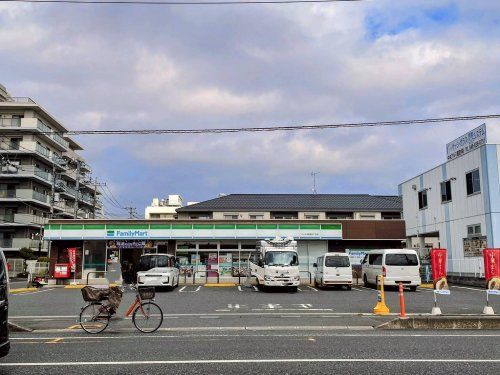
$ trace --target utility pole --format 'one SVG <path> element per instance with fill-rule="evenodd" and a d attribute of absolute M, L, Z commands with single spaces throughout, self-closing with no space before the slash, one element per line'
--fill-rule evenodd
<path fill-rule="evenodd" d="M 313 183 L 312 192 L 313 194 L 317 194 L 316 185 L 316 175 L 320 173 L 321 172 L 311 172 L 311 176 L 313 179 Z"/>
<path fill-rule="evenodd" d="M 128 207 L 124 207 L 124 209 L 126 209 L 129 213 L 129 219 L 133 219 L 136 214 L 136 207 L 126 206 Z"/>
<path fill-rule="evenodd" d="M 107 186 L 106 183 L 102 182 L 98 182 L 97 178 L 96 177 L 93 181 L 91 177 L 88 181 L 84 181 L 84 183 L 90 184 L 93 185 L 94 189 L 93 204 L 93 219 L 97 218 L 96 217 L 96 209 L 98 200 L 97 199 L 97 189 L 98 187 Z"/>

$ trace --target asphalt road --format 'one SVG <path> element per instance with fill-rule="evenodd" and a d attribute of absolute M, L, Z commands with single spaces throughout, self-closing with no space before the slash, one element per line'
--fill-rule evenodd
<path fill-rule="evenodd" d="M 373 316 L 372 310 L 377 300 L 377 290 L 356 286 L 351 291 L 341 290 L 320 290 L 302 285 L 298 293 L 288 293 L 280 291 L 262 292 L 252 288 L 237 287 L 217 288 L 190 285 L 177 288 L 173 291 L 157 292 L 156 301 L 163 309 L 165 316 L 164 328 L 182 328 L 210 326 L 215 327 L 257 327 L 282 326 L 295 327 L 312 326 L 316 327 L 327 326 L 343 327 L 352 326 L 376 326 L 394 317 L 383 317 Z M 10 296 L 10 313 L 11 321 L 36 329 L 64 329 L 74 326 L 81 307 L 84 303 L 79 289 L 44 288 L 38 291 Z M 451 296 L 438 296 L 443 314 L 480 314 L 485 304 L 485 291 L 481 289 L 455 286 L 451 288 Z M 405 292 L 406 311 L 410 314 L 429 314 L 433 305 L 433 291 L 421 288 L 418 292 Z M 399 297 L 397 291 L 386 291 L 386 301 L 393 314 L 399 313 Z M 134 298 L 134 293 L 126 293 L 117 316 L 122 316 Z M 111 330 L 133 329 L 130 320 L 113 322 Z M 490 296 L 491 303 L 496 313 L 500 313 L 500 297 Z"/>
<path fill-rule="evenodd" d="M 170 333 L 160 332 L 150 335 L 135 333 L 105 333 L 93 336 L 80 332 L 64 333 L 30 333 L 13 335 L 11 353 L 0 361 L 0 374 L 133 374 L 137 373 L 150 374 L 178 373 L 199 374 L 320 374 L 344 373 L 349 374 L 377 373 L 398 374 L 500 374 L 500 333 L 496 331 L 472 332 L 450 331 L 444 332 L 412 331 L 360 331 L 350 330 L 328 331 L 309 331 L 281 330 L 282 331 L 234 332 L 201 331 L 186 333 Z"/>

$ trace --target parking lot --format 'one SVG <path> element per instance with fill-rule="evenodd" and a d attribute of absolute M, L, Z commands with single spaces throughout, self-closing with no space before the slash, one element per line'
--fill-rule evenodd
<path fill-rule="evenodd" d="M 377 301 L 377 290 L 355 285 L 351 291 L 336 289 L 321 290 L 307 285 L 300 286 L 297 293 L 289 293 L 277 290 L 263 292 L 254 287 L 235 286 L 229 287 L 208 287 L 201 285 L 184 285 L 170 291 L 161 291 L 156 293 L 156 301 L 162 308 L 165 315 L 164 329 L 209 326 L 215 327 L 304 326 L 337 326 L 374 327 L 392 318 L 399 313 L 399 295 L 395 289 L 386 291 L 386 302 L 392 314 L 388 317 L 373 316 L 372 310 Z M 52 288 L 48 287 L 32 292 L 12 295 L 10 299 L 10 313 L 11 321 L 36 329 L 67 329 L 74 326 L 81 307 L 84 303 L 79 289 Z M 470 287 L 451 286 L 451 296 L 438 296 L 438 304 L 444 314 L 481 314 L 486 301 L 486 292 L 482 289 Z M 434 301 L 434 292 L 429 289 L 421 288 L 416 292 L 404 291 L 407 314 L 430 314 Z M 122 316 L 134 298 L 134 292 L 126 292 L 117 315 Z M 500 310 L 500 298 L 490 295 L 490 304 L 497 314 Z M 121 321 L 114 324 L 115 328 L 132 329 L 131 322 Z"/>

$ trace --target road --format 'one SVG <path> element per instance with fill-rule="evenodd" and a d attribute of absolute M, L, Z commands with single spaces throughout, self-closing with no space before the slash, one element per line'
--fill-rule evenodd
<path fill-rule="evenodd" d="M 386 301 L 393 315 L 389 317 L 379 317 L 371 314 L 377 300 L 377 291 L 358 286 L 351 291 L 341 290 L 320 290 L 302 285 L 298 293 L 268 292 L 260 292 L 253 288 L 236 287 L 224 288 L 213 288 L 189 285 L 180 287 L 172 291 L 157 293 L 156 300 L 166 314 L 164 327 L 194 327 L 205 326 L 208 319 L 215 327 L 308 326 L 376 326 L 392 318 L 399 313 L 399 294 L 394 290 L 386 292 Z M 37 329 L 62 329 L 74 326 L 80 309 L 83 304 L 80 289 L 47 288 L 34 292 L 10 296 L 10 315 L 12 321 Z M 451 296 L 439 296 L 439 304 L 444 314 L 480 314 L 485 304 L 485 291 L 477 288 L 451 287 Z M 429 314 L 433 305 L 433 291 L 426 289 L 422 289 L 416 292 L 405 292 L 406 309 L 409 314 Z M 135 294 L 127 292 L 117 315 L 123 315 Z M 492 295 L 491 303 L 496 312 L 500 313 L 500 298 Z M 131 329 L 131 321 L 115 323 L 114 328 Z"/>
<path fill-rule="evenodd" d="M 463 331 L 432 332 L 353 330 L 321 331 L 297 331 L 293 330 L 220 332 L 206 331 L 167 333 L 162 331 L 149 335 L 134 333 L 105 333 L 95 336 L 86 335 L 81 332 L 53 334 L 41 333 L 14 334 L 12 338 L 12 350 L 8 357 L 0 360 L 0 374 L 134 374 L 139 372 L 146 374 L 182 373 L 197 374 L 330 374 L 335 373 L 358 374 L 366 373 L 431 374 L 449 374 L 455 372 L 462 374 L 498 374 L 500 370 L 500 332 Z"/>

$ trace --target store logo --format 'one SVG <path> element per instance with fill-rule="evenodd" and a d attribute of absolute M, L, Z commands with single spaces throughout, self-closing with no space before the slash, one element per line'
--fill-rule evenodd
<path fill-rule="evenodd" d="M 147 230 L 108 230 L 106 236 L 109 237 L 124 237 L 143 238 L 147 238 L 149 235 Z"/>

